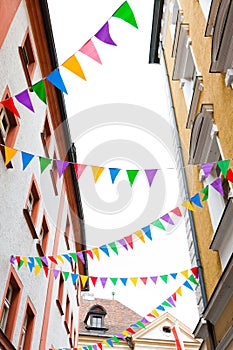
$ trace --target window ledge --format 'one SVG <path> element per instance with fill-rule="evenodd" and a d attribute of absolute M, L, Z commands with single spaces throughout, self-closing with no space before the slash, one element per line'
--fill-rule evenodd
<path fill-rule="evenodd" d="M 66 320 L 65 319 L 64 324 L 65 328 L 67 332 L 67 334 L 70 334 L 70 332 L 68 324 Z"/>
<path fill-rule="evenodd" d="M 23 211 L 24 216 L 29 227 L 31 234 L 33 238 L 34 239 L 38 239 L 38 236 L 33 223 L 30 215 L 27 209 L 24 208 Z"/>
<path fill-rule="evenodd" d="M 58 308 L 61 315 L 62 317 L 64 314 L 64 313 L 61 303 L 59 299 L 56 299 L 56 303 Z"/>

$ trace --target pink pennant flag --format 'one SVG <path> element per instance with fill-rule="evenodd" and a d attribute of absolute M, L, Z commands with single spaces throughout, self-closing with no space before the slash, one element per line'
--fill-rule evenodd
<path fill-rule="evenodd" d="M 30 98 L 28 90 L 27 89 L 22 92 L 16 95 L 15 96 L 16 100 L 23 105 L 33 112 L 35 112 Z"/>
<path fill-rule="evenodd" d="M 79 179 L 86 167 L 87 166 L 83 164 L 79 164 L 75 163 L 74 166 L 76 173 L 76 178 Z"/>
<path fill-rule="evenodd" d="M 174 208 L 176 209 L 171 210 L 171 212 L 180 217 L 182 216 L 181 209 L 180 211 L 179 207 Z"/>
<path fill-rule="evenodd" d="M 94 44 L 90 38 L 79 50 L 79 51 L 88 56 L 97 62 L 101 64 L 103 63 L 101 61 L 99 55 L 94 45 Z"/>
<path fill-rule="evenodd" d="M 172 225 L 174 225 L 174 223 L 171 218 L 169 214 L 168 213 L 159 218 L 162 219 L 166 222 Z"/>
<path fill-rule="evenodd" d="M 133 242 L 132 235 L 128 235 L 130 236 L 124 237 L 124 238 L 128 244 L 131 248 L 132 250 L 133 248 Z"/>
<path fill-rule="evenodd" d="M 103 26 L 95 35 L 95 37 L 107 44 L 111 45 L 116 46 L 116 44 L 112 39 L 109 32 L 109 24 L 107 21 Z"/>
<path fill-rule="evenodd" d="M 69 164 L 69 162 L 64 161 L 60 160 L 56 160 L 56 165 L 58 170 L 59 178 L 62 176 L 65 170 Z"/>
<path fill-rule="evenodd" d="M 211 186 L 223 196 L 224 196 L 224 193 L 221 180 L 222 179 L 218 178 L 213 182 L 212 181 Z"/>
<path fill-rule="evenodd" d="M 205 178 L 209 178 L 208 177 L 213 167 L 214 163 L 205 163 L 207 164 L 202 164 L 201 167 L 204 173 L 205 177 Z"/>
<path fill-rule="evenodd" d="M 155 176 L 157 172 L 157 169 L 146 169 L 144 170 L 148 180 L 149 186 L 151 186 Z"/>

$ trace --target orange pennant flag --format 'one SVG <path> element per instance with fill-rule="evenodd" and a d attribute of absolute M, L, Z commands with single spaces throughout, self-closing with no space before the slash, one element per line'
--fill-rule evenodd
<path fill-rule="evenodd" d="M 73 55 L 65 61 L 62 65 L 64 67 L 80 77 L 81 78 L 85 80 L 86 80 L 86 78 L 80 64 L 79 63 L 75 55 Z"/>
<path fill-rule="evenodd" d="M 104 170 L 104 169 L 103 167 L 91 166 L 94 178 L 95 183 L 96 183 L 98 179 Z"/>
<path fill-rule="evenodd" d="M 134 277 L 130 278 L 130 279 L 134 285 L 136 287 L 138 280 L 138 278 L 132 278 Z"/>
<path fill-rule="evenodd" d="M 176 291 L 176 293 L 180 295 L 181 297 L 182 295 L 182 290 L 181 285 Z"/>
<path fill-rule="evenodd" d="M 4 145 L 5 153 L 5 165 L 7 165 L 12 159 L 18 151 L 15 149 L 5 146 Z"/>
<path fill-rule="evenodd" d="M 187 280 L 189 276 L 189 270 L 185 270 L 180 273 L 183 275 Z"/>
<path fill-rule="evenodd" d="M 92 250 L 93 252 L 96 256 L 99 261 L 100 259 L 99 248 L 93 248 Z"/>
<path fill-rule="evenodd" d="M 83 287 L 84 288 L 87 282 L 88 278 L 88 276 L 82 275 L 80 275 L 81 282 Z"/>
<path fill-rule="evenodd" d="M 189 200 L 186 200 L 186 201 L 182 203 L 182 207 L 183 206 L 189 210 L 194 211 L 194 207 L 193 206 Z"/>
<path fill-rule="evenodd" d="M 136 235 L 144 244 L 145 242 L 145 240 L 143 232 L 141 230 L 139 230 L 133 233 Z"/>

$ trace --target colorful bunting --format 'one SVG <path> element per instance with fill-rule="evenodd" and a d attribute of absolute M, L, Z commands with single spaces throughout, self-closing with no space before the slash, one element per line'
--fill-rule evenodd
<path fill-rule="evenodd" d="M 232 169 L 228 169 L 228 170 L 226 178 L 227 180 L 233 183 L 233 173 Z"/>
<path fill-rule="evenodd" d="M 112 183 L 114 184 L 116 178 L 120 171 L 120 169 L 116 168 L 109 168 L 109 170 L 111 178 Z"/>
<path fill-rule="evenodd" d="M 97 62 L 101 64 L 103 63 L 101 61 L 99 55 L 91 39 L 89 39 L 79 50 L 79 51 L 88 56 Z"/>
<path fill-rule="evenodd" d="M 81 66 L 75 55 L 73 55 L 65 61 L 62 65 L 64 67 L 84 80 L 86 80 L 86 78 L 83 71 Z"/>
<path fill-rule="evenodd" d="M 11 96 L 10 98 L 2 101 L 0 101 L 1 104 L 10 111 L 16 116 L 20 118 L 20 117 L 19 113 L 14 104 L 13 98 Z"/>
<path fill-rule="evenodd" d="M 135 27 L 138 28 L 138 26 L 132 10 L 127 1 L 125 1 L 118 9 L 113 15 L 112 17 L 117 17 L 125 21 Z"/>
<path fill-rule="evenodd" d="M 207 164 L 202 164 L 201 167 L 204 173 L 206 179 L 207 177 L 208 179 L 209 174 L 210 174 L 213 167 L 214 163 L 205 163 Z"/>
<path fill-rule="evenodd" d="M 94 180 L 95 184 L 96 183 L 100 176 L 104 170 L 104 169 L 103 167 L 91 166 L 93 174 Z"/>
<path fill-rule="evenodd" d="M 224 192 L 222 186 L 222 182 L 220 178 L 217 178 L 213 183 L 212 181 L 211 186 L 218 192 L 223 196 L 224 196 Z"/>
<path fill-rule="evenodd" d="M 208 195 L 209 191 L 208 184 L 207 186 L 200 191 L 200 192 L 204 193 L 204 195 L 202 199 L 202 201 L 204 201 L 208 199 Z"/>
<path fill-rule="evenodd" d="M 23 170 L 25 170 L 25 169 L 34 157 L 34 155 L 21 151 L 22 160 L 23 166 Z"/>
<path fill-rule="evenodd" d="M 198 192 L 197 194 L 196 194 L 192 197 L 190 199 L 191 202 L 200 207 L 203 208 L 202 203 L 201 205 L 200 196 Z"/>
<path fill-rule="evenodd" d="M 140 170 L 126 170 L 131 187 L 132 186 L 137 175 L 139 171 Z"/>
<path fill-rule="evenodd" d="M 69 94 L 68 93 L 65 86 L 60 73 L 59 69 L 58 68 L 53 71 L 47 76 L 46 77 L 47 80 L 56 87 L 63 92 L 67 94 Z"/>
<path fill-rule="evenodd" d="M 168 223 L 172 225 L 174 225 L 174 223 L 171 218 L 169 214 L 168 213 L 159 218 L 161 219 Z"/>
<path fill-rule="evenodd" d="M 157 169 L 146 169 L 144 170 L 147 177 L 148 182 L 150 187 L 151 187 L 152 183 L 157 172 Z"/>
<path fill-rule="evenodd" d="M 45 87 L 44 80 L 42 80 L 36 83 L 37 84 L 32 85 L 32 89 L 36 94 L 45 104 L 47 103 L 46 98 L 46 92 Z"/>
<path fill-rule="evenodd" d="M 62 176 L 65 170 L 69 164 L 69 162 L 64 161 L 60 160 L 56 160 L 56 164 L 58 172 L 59 178 Z"/>
<path fill-rule="evenodd" d="M 107 21 L 95 35 L 95 37 L 99 39 L 101 41 L 107 44 L 111 45 L 116 46 L 116 44 L 112 39 L 109 32 L 109 24 Z"/>
<path fill-rule="evenodd" d="M 225 179 L 227 174 L 227 173 L 230 162 L 230 160 L 220 160 L 222 161 L 218 161 L 217 164 L 221 171 Z"/>
<path fill-rule="evenodd" d="M 153 223 L 152 221 L 152 225 L 153 225 L 163 230 L 165 230 L 165 227 L 164 226 L 158 218 L 157 221 L 156 219 Z"/>
<path fill-rule="evenodd" d="M 191 200 L 187 200 L 181 204 L 183 206 L 189 210 L 192 211 L 194 211 L 194 208 L 190 201 Z"/>
<path fill-rule="evenodd" d="M 25 90 L 20 93 L 16 95 L 15 96 L 15 97 L 19 103 L 20 103 L 30 110 L 30 111 L 35 112 L 30 98 L 28 90 L 27 89 Z"/>
<path fill-rule="evenodd" d="M 5 165 L 7 165 L 12 159 L 16 154 L 18 151 L 12 148 L 5 146 L 4 145 L 5 153 Z"/>
<path fill-rule="evenodd" d="M 43 172 L 47 167 L 47 166 L 51 164 L 52 160 L 52 159 L 41 157 L 39 157 L 40 169 L 41 173 L 43 173 Z"/>
<path fill-rule="evenodd" d="M 86 167 L 86 165 L 82 164 L 76 164 L 78 163 L 74 164 L 75 169 L 76 173 L 77 180 L 78 179 L 79 179 Z"/>
<path fill-rule="evenodd" d="M 180 217 L 182 216 L 182 214 L 179 208 L 179 207 L 174 208 L 176 209 L 171 210 L 171 212 Z"/>

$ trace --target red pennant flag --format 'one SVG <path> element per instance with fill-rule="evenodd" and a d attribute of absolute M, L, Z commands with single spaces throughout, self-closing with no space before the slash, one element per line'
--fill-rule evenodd
<path fill-rule="evenodd" d="M 128 235 L 130 236 L 124 237 L 124 238 L 128 244 L 131 248 L 132 250 L 133 248 L 133 244 L 132 235 Z"/>
<path fill-rule="evenodd" d="M 14 104 L 13 98 L 12 97 L 8 99 L 3 101 L 0 101 L 1 104 L 5 107 L 12 112 L 13 112 L 14 115 L 20 118 L 20 117 L 19 113 Z"/>
<path fill-rule="evenodd" d="M 90 276 L 90 278 L 93 284 L 93 286 L 95 286 L 98 279 L 98 277 Z"/>
<path fill-rule="evenodd" d="M 45 273 L 46 279 L 48 276 L 49 268 L 45 266 L 43 268 Z"/>
<path fill-rule="evenodd" d="M 56 264 L 58 264 L 56 259 L 52 256 L 48 256 L 48 257 L 51 261 L 52 262 Z"/>
<path fill-rule="evenodd" d="M 92 250 L 85 250 L 85 251 L 93 260 L 93 254 Z"/>
<path fill-rule="evenodd" d="M 177 297 L 176 292 L 172 294 L 172 297 L 174 301 L 177 301 Z"/>
<path fill-rule="evenodd" d="M 195 277 L 198 278 L 198 267 L 195 267 L 191 268 L 191 270 Z"/>
<path fill-rule="evenodd" d="M 228 170 L 226 178 L 227 180 L 233 183 L 233 173 L 232 169 L 228 169 Z"/>
<path fill-rule="evenodd" d="M 146 285 L 147 281 L 148 278 L 146 277 L 140 277 L 140 278 L 145 285 Z"/>
<path fill-rule="evenodd" d="M 102 347 L 102 343 L 97 343 L 98 347 L 102 350 L 103 346 Z"/>
<path fill-rule="evenodd" d="M 171 210 L 171 212 L 180 217 L 182 216 L 182 214 L 179 208 L 179 207 L 174 208 L 176 209 Z"/>

